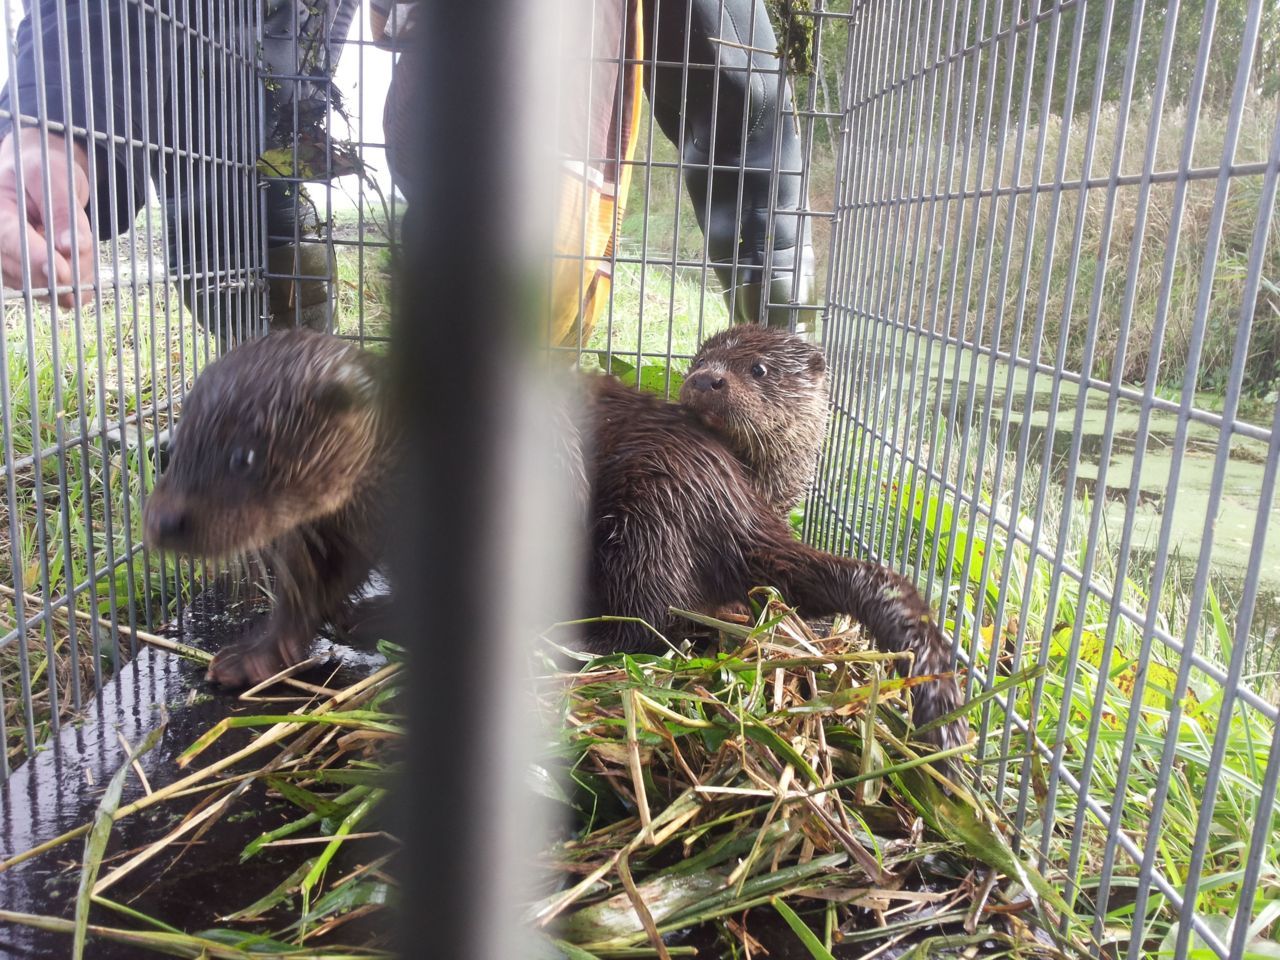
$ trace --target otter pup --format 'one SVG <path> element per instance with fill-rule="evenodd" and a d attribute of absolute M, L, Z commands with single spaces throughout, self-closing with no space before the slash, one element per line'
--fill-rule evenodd
<path fill-rule="evenodd" d="M 820 430 L 807 430 L 802 421 L 825 423 L 824 365 L 815 348 L 799 338 L 760 328 L 735 328 L 708 341 L 677 405 L 626 387 L 611 377 L 594 377 L 586 391 L 588 439 L 580 448 L 586 464 L 589 536 L 587 615 L 638 618 L 663 633 L 680 629 L 669 607 L 715 612 L 744 599 L 752 586 L 773 586 L 806 617 L 851 614 L 864 625 L 882 650 L 911 652 L 915 658 L 903 673 L 936 678 L 913 691 L 914 724 L 921 726 L 961 705 L 959 690 L 952 675 L 951 647 L 913 583 L 878 563 L 831 555 L 795 540 L 782 513 L 799 496 L 813 467 Z M 587 624 L 582 642 L 590 652 L 656 651 L 662 647 L 642 622 L 612 621 Z M 964 718 L 930 732 L 929 740 L 941 748 L 957 746 L 968 737 Z M 792 428 L 802 437 L 790 451 L 780 434 Z"/>
<path fill-rule="evenodd" d="M 803 340 L 767 331 L 742 329 L 719 342 L 757 382 L 754 391 L 731 390 L 721 407 L 683 406 L 631 390 L 609 376 L 581 381 L 581 419 L 556 410 L 566 430 L 559 453 L 588 525 L 587 616 L 637 616 L 662 632 L 677 629 L 670 606 L 713 611 L 744 598 L 754 585 L 774 585 L 808 617 L 847 613 L 860 620 L 883 649 L 914 653 L 910 674 L 935 678 L 914 692 L 914 721 L 921 726 L 960 704 L 948 644 L 912 583 L 879 564 L 826 554 L 795 540 L 780 511 L 804 486 L 743 443 L 786 416 L 779 407 L 797 386 L 769 384 L 768 376 L 822 379 L 821 355 Z M 347 598 L 379 558 L 378 535 L 396 458 L 373 357 L 332 336 L 301 330 L 276 333 L 233 350 L 205 370 L 186 399 L 167 468 L 148 500 L 143 521 L 148 545 L 210 558 L 257 552 L 265 559 L 276 588 L 275 610 L 248 637 L 221 650 L 208 669 L 209 678 L 230 687 L 258 682 L 302 659 L 318 628 L 341 611 Z M 589 625 L 583 645 L 597 653 L 656 649 L 652 633 L 639 623 L 610 621 Z M 946 748 L 963 742 L 967 725 L 961 720 L 932 732 L 931 741 Z M 756 429 L 733 405 L 736 396 L 747 413 L 763 421 Z"/>
<path fill-rule="evenodd" d="M 812 480 L 826 430 L 828 411 L 825 358 L 817 347 L 802 339 L 769 327 L 746 325 L 731 327 L 707 339 L 693 358 L 678 400 L 721 437 L 748 472 L 761 496 L 783 517 L 800 501 Z"/>
<path fill-rule="evenodd" d="M 256 683 L 303 659 L 320 626 L 335 617 L 378 559 L 380 523 L 394 450 L 386 427 L 375 357 L 336 337 L 302 329 L 273 333 L 228 352 L 202 372 L 185 399 L 166 470 L 146 501 L 143 534 L 148 546 L 215 560 L 238 555 L 261 556 L 276 594 L 273 611 L 243 639 L 222 649 L 209 666 L 207 678 L 232 688 Z"/>

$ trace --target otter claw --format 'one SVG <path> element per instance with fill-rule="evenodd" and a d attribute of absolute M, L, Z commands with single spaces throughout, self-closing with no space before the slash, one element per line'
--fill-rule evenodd
<path fill-rule="evenodd" d="M 231 688 L 247 687 L 263 682 L 286 668 L 300 662 L 304 657 L 307 645 L 295 643 L 285 637 L 275 638 L 266 633 L 258 636 L 235 642 L 222 649 L 210 663 L 206 672 L 206 680 Z"/>

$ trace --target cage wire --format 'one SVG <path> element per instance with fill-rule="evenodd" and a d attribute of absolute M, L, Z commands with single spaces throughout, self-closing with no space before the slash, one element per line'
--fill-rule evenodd
<path fill-rule="evenodd" d="M 1177 957 L 1195 947 L 1238 958 L 1273 917 L 1280 592 L 1274 530 L 1280 378 L 1280 242 L 1272 229 L 1280 164 L 1280 19 L 1273 4 L 1232 0 L 1106 2 L 733 0 L 577 3 L 590 48 L 555 51 L 587 97 L 547 104 L 548 121 L 582 133 L 565 153 L 564 228 L 553 240 L 548 338 L 556 352 L 670 394 L 701 339 L 735 321 L 776 323 L 820 335 L 831 369 L 832 427 L 801 522 L 805 539 L 828 550 L 876 558 L 913 577 L 943 614 L 975 712 L 977 774 L 1020 847 L 1061 885 L 1095 940 L 1140 956 L 1157 928 Z M 136 649 L 138 631 L 157 631 L 200 578 L 142 547 L 139 512 L 185 389 L 216 353 L 277 323 L 322 326 L 378 349 L 387 334 L 389 265 L 404 201 L 389 179 L 381 105 L 398 53 L 353 0 L 325 3 L 7 2 L 3 113 L 20 196 L 42 209 L 73 187 L 74 144 L 90 144 L 87 221 L 71 220 L 71 248 L 91 223 L 100 247 L 46 280 L 57 237 L 25 234 L 5 265 L 0 363 L 7 541 L 0 559 L 0 718 L 5 774 L 60 728 Z M 592 127 L 601 102 L 622 120 Z"/>
<path fill-rule="evenodd" d="M 1178 918 L 1166 946 L 1182 957 L 1191 945 L 1240 957 L 1259 911 L 1259 877 L 1268 875 L 1277 774 L 1275 641 L 1267 558 L 1275 540 L 1276 394 L 1271 335 L 1280 252 L 1272 231 L 1280 144 L 1274 80 L 1277 18 L 1268 4 L 972 4 L 857 4 L 846 31 L 851 70 L 842 77 L 843 124 L 824 340 L 833 372 L 833 429 L 805 520 L 805 536 L 832 549 L 877 557 L 912 575 L 943 610 L 966 672 L 966 693 L 988 695 L 975 718 L 986 785 L 1025 850 L 1035 851 L 1106 943 L 1118 918 L 1135 924 L 1127 955 L 1141 956 L 1153 901 Z M 1040 668 L 1030 685 L 1008 683 L 1031 665 Z M 1205 879 L 1234 874 L 1217 897 Z"/>

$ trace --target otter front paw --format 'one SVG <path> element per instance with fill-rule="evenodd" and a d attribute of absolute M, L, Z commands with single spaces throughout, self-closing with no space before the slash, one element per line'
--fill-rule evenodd
<path fill-rule="evenodd" d="M 206 679 L 225 687 L 237 688 L 255 685 L 304 659 L 310 638 L 270 629 L 269 623 L 266 627 L 256 630 L 248 637 L 224 647 L 210 663 L 206 673 Z"/>

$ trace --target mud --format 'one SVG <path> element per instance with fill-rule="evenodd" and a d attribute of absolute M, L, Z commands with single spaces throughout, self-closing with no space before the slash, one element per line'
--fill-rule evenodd
<path fill-rule="evenodd" d="M 120 737 L 136 746 L 159 724 L 163 708 L 170 718 L 157 746 L 139 762 L 154 790 L 186 775 L 174 761 L 206 729 L 226 716 L 277 711 L 280 705 L 246 704 L 204 682 L 202 666 L 145 646 L 90 705 L 78 722 L 67 724 L 53 743 L 19 768 L 0 790 L 0 858 L 8 858 L 91 820 L 107 784 L 126 756 Z M 259 834 L 300 816 L 297 807 L 267 797 L 265 788 L 254 785 L 199 843 L 177 844 L 111 888 L 105 895 L 187 932 L 228 925 L 218 918 L 263 897 L 317 849 L 305 846 L 272 848 L 240 866 L 239 851 Z M 0 908 L 50 916 L 72 917 L 84 842 L 79 838 L 0 874 Z M 174 635 L 184 643 L 211 650 L 238 635 L 246 622 L 239 607 L 218 594 L 205 594 L 188 609 Z M 115 825 L 107 851 L 108 858 L 156 840 L 175 824 L 194 799 L 158 805 Z M 339 688 L 373 672 L 386 661 L 376 650 L 320 640 L 312 653 L 332 647 L 332 661 L 299 677 Z M 0 924 L 0 958 L 44 958 L 69 955 L 70 937 Z M 348 853 L 340 852 L 329 869 L 334 878 L 384 852 L 377 840 L 355 842 Z M 207 764 L 245 745 L 255 732 L 233 729 L 210 748 L 198 763 Z M 139 956 L 138 948 L 90 940 L 88 955 L 108 960 Z M 89 922 L 117 927 L 140 926 L 118 913 L 94 906 Z M 358 942 L 377 931 L 359 929 L 358 920 L 334 933 L 344 942 Z M 144 793 L 137 776 L 128 776 L 120 803 L 131 803 Z"/>

